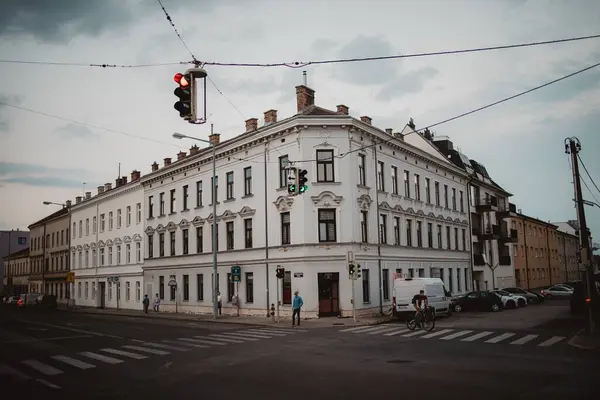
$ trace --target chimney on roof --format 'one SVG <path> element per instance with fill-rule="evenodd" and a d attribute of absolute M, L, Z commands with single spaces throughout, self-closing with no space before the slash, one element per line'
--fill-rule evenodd
<path fill-rule="evenodd" d="M 299 113 L 309 107 L 314 105 L 314 95 L 315 91 L 304 85 L 299 85 L 301 86 L 296 86 L 297 108 L 297 112 Z"/>
<path fill-rule="evenodd" d="M 121 184 L 123 185 L 127 184 L 128 179 L 127 176 L 122 176 L 121 179 Z"/>
<path fill-rule="evenodd" d="M 131 182 L 133 182 L 140 179 L 140 172 L 141 171 L 133 170 L 131 174 Z"/>
<path fill-rule="evenodd" d="M 220 134 L 216 133 L 212 133 L 214 134 L 209 135 L 209 142 L 213 145 L 218 145 L 220 142 Z"/>
<path fill-rule="evenodd" d="M 277 122 L 277 110 L 272 109 L 270 110 L 269 110 L 264 113 L 264 117 L 265 125 L 267 125 L 272 124 Z"/>
<path fill-rule="evenodd" d="M 159 166 L 159 164 L 155 161 L 151 166 L 151 171 L 153 171 L 153 172 L 158 170 Z"/>
<path fill-rule="evenodd" d="M 339 105 L 337 105 L 337 113 L 341 115 L 349 115 L 349 107 L 345 105 L 341 104 Z"/>
<path fill-rule="evenodd" d="M 367 124 L 371 125 L 372 119 L 371 117 L 366 116 L 362 116 L 361 115 L 360 120 L 363 122 Z"/>
<path fill-rule="evenodd" d="M 67 200 L 65 203 L 67 208 L 70 208 L 72 204 L 71 200 Z"/>
<path fill-rule="evenodd" d="M 171 163 L 171 158 L 164 158 L 164 167 L 169 166 Z"/>
<path fill-rule="evenodd" d="M 116 178 L 115 183 L 115 188 L 117 188 L 121 186 L 122 184 L 121 178 Z"/>
<path fill-rule="evenodd" d="M 256 131 L 258 128 L 258 119 L 256 118 L 251 118 L 245 121 L 246 125 L 246 133 Z"/>
<path fill-rule="evenodd" d="M 190 156 L 194 155 L 199 153 L 200 151 L 199 147 L 197 145 L 193 145 L 190 149 L 190 153 L 189 151 Z"/>
<path fill-rule="evenodd" d="M 82 199 L 82 196 L 77 196 L 76 199 L 76 204 L 77 204 L 81 203 Z"/>
<path fill-rule="evenodd" d="M 185 158 L 186 156 L 186 152 L 180 151 L 177 155 L 177 161 L 179 161 Z"/>
<path fill-rule="evenodd" d="M 87 200 L 91 199 L 91 194 L 93 193 L 89 192 L 85 192 L 85 199 Z"/>
<path fill-rule="evenodd" d="M 110 183 L 105 183 L 104 188 L 105 192 L 111 190 L 112 188 L 112 184 Z"/>
<path fill-rule="evenodd" d="M 385 131 L 388 135 L 392 135 L 393 133 L 393 129 L 391 128 L 386 128 Z"/>
<path fill-rule="evenodd" d="M 98 192 L 98 194 L 100 194 L 104 193 L 104 186 L 100 185 L 102 186 L 98 186 L 97 188 Z"/>

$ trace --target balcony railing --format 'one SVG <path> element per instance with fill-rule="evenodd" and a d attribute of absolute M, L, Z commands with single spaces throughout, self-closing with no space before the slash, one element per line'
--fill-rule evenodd
<path fill-rule="evenodd" d="M 497 197 L 493 196 L 486 196 L 482 198 L 477 198 L 475 202 L 476 209 L 480 210 L 481 211 L 491 211 L 492 209 L 496 209 L 498 206 L 498 201 Z"/>
<path fill-rule="evenodd" d="M 518 241 L 518 231 L 515 229 L 501 229 L 501 231 L 500 236 L 498 240 L 505 243 L 517 243 Z"/>
<path fill-rule="evenodd" d="M 511 264 L 511 258 L 510 256 L 502 255 L 500 256 L 499 257 L 499 265 L 502 266 L 510 266 Z"/>
<path fill-rule="evenodd" d="M 480 234 L 478 237 L 481 240 L 494 240 L 499 238 L 501 234 L 500 231 L 500 226 L 496 225 L 489 225 L 485 227 L 485 228 Z"/>
<path fill-rule="evenodd" d="M 502 205 L 498 205 L 498 208 L 495 213 L 497 219 L 503 219 L 516 215 L 517 212 L 515 204 L 509 203 L 508 204 L 508 205 L 504 204 Z"/>

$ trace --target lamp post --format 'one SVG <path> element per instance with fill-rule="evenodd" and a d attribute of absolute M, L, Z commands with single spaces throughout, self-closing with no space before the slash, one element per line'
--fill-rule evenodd
<path fill-rule="evenodd" d="M 213 305 L 213 317 L 215 320 L 218 316 L 217 292 L 218 282 L 217 257 L 217 226 L 216 217 L 217 219 L 216 208 L 217 197 L 216 194 L 216 145 L 215 141 L 211 142 L 211 141 L 186 135 L 179 133 L 173 133 L 173 138 L 179 139 L 183 139 L 185 138 L 198 141 L 212 145 L 212 203 L 213 209 L 212 213 L 213 217 L 212 224 L 212 241 L 213 263 L 213 277 L 212 281 L 213 291 L 212 295 Z M 213 133 L 213 126 L 211 123 L 211 136 Z"/>

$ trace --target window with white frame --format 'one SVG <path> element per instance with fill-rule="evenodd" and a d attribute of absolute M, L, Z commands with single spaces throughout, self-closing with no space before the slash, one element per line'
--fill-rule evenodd
<path fill-rule="evenodd" d="M 126 301 L 129 302 L 130 300 L 130 283 L 128 280 L 126 283 Z"/>
<path fill-rule="evenodd" d="M 318 220 L 319 238 L 319 242 L 337 242 L 336 214 L 336 209 L 318 209 Z"/>
<path fill-rule="evenodd" d="M 89 218 L 86 218 L 85 223 L 85 235 L 88 236 L 89 236 L 89 232 L 90 224 Z"/>
<path fill-rule="evenodd" d="M 127 206 L 126 209 L 126 226 L 130 226 L 131 224 L 131 206 Z"/>
<path fill-rule="evenodd" d="M 113 247 L 111 246 L 112 247 L 108 247 L 108 265 L 113 265 Z"/>
<path fill-rule="evenodd" d="M 89 289 L 89 282 L 85 282 L 85 299 L 88 299 Z"/>
<path fill-rule="evenodd" d="M 131 246 L 130 244 L 126 244 L 126 263 L 129 264 L 131 263 Z"/>
<path fill-rule="evenodd" d="M 141 244 L 140 242 L 136 242 L 136 263 L 139 263 L 141 260 Z"/>
<path fill-rule="evenodd" d="M 92 251 L 92 267 L 96 267 L 97 265 L 97 251 L 98 250 L 94 249 Z"/>
<path fill-rule="evenodd" d="M 105 230 L 105 214 L 101 214 L 100 217 L 100 232 L 104 232 Z"/>
<path fill-rule="evenodd" d="M 119 245 L 115 247 L 118 249 L 116 250 L 117 254 L 116 266 L 121 264 L 121 246 Z"/>
<path fill-rule="evenodd" d="M 142 215 L 141 207 L 141 203 L 137 203 L 136 206 L 136 224 L 137 224 L 141 223 Z"/>
<path fill-rule="evenodd" d="M 334 182 L 335 178 L 334 169 L 334 150 L 316 150 L 317 176 L 317 182 Z"/>
<path fill-rule="evenodd" d="M 136 301 L 138 302 L 140 301 L 141 293 L 141 286 L 140 281 L 136 281 Z"/>
<path fill-rule="evenodd" d="M 97 230 L 97 218 L 95 215 L 93 218 L 92 229 L 92 233 L 95 234 L 96 234 Z"/>

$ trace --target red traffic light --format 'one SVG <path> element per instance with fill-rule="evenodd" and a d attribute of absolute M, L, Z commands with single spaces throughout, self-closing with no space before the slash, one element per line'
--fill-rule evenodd
<path fill-rule="evenodd" d="M 181 87 L 185 87 L 189 86 L 190 83 L 189 82 L 185 75 L 181 73 L 177 73 L 174 77 L 174 81 L 180 85 Z"/>

